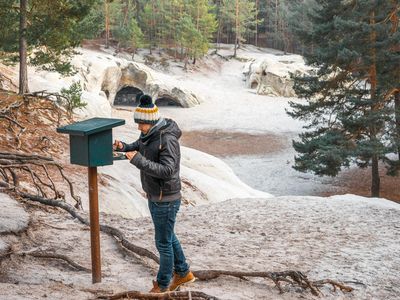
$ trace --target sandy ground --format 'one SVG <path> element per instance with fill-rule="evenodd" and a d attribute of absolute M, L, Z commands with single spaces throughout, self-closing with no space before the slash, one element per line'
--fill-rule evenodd
<path fill-rule="evenodd" d="M 266 134 L 248 134 L 244 133 L 214 130 L 215 131 L 198 131 L 184 132 L 182 136 L 182 144 L 216 156 L 227 162 L 241 179 L 251 187 L 277 195 L 297 195 L 330 196 L 338 194 L 352 194 L 364 196 L 370 196 L 370 168 L 364 169 L 354 168 L 344 169 L 336 178 L 326 177 L 320 177 L 298 172 L 291 168 L 294 162 L 293 158 L 296 153 L 291 147 L 291 142 L 295 135 L 270 133 Z M 400 202 L 400 178 L 386 175 L 386 169 L 382 166 L 380 170 L 381 180 L 381 197 L 398 202 Z M 256 167 L 258 176 L 253 175 Z M 289 185 L 285 178 L 295 185 Z"/>
<path fill-rule="evenodd" d="M 298 270 L 306 272 L 311 280 L 330 278 L 341 281 L 355 288 L 354 292 L 346 295 L 339 291 L 334 292 L 328 287 L 322 289 L 324 299 L 397 299 L 400 292 L 400 245 L 392 242 L 400 238 L 400 229 L 398 223 L 400 212 L 398 205 L 383 200 L 336 196 L 335 198 L 297 197 L 282 197 L 267 199 L 238 199 L 196 207 L 184 207 L 178 215 L 177 234 L 181 240 L 192 269 L 219 269 L 251 271 L 269 271 Z M 14 255 L 1 263 L 0 280 L 0 299 L 93 299 L 94 295 L 127 290 L 148 291 L 156 274 L 157 266 L 153 262 L 133 256 L 122 250 L 112 238 L 101 234 L 103 281 L 99 284 L 91 285 L 91 274 L 75 270 L 61 261 Z M 27 207 L 32 219 L 28 231 L 22 234 L 18 244 L 14 245 L 14 251 L 25 251 L 36 249 L 51 251 L 66 255 L 83 266 L 90 267 L 89 230 L 68 215 L 51 208 L 44 211 L 38 207 Z M 190 290 L 199 290 L 226 299 L 315 299 L 308 293 L 301 293 L 296 288 L 284 286 L 285 293 L 281 295 L 271 282 L 255 279 L 244 281 L 227 277 L 222 277 L 208 282 L 197 281 L 190 286 Z M 126 234 L 130 241 L 155 252 L 152 224 L 150 218 L 126 219 L 103 214 L 100 221 L 120 228 Z"/>
<path fill-rule="evenodd" d="M 183 132 L 181 140 L 182 145 L 189 147 L 220 157 L 228 157 L 240 155 L 256 155 L 272 153 L 280 151 L 284 148 L 287 143 L 286 138 L 277 134 L 259 135 L 225 131 L 213 130 L 215 131 L 197 131 Z"/>

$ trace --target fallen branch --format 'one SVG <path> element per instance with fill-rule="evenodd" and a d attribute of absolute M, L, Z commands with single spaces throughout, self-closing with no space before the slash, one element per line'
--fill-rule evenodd
<path fill-rule="evenodd" d="M 95 299 L 103 299 L 112 300 L 128 298 L 129 299 L 144 299 L 149 300 L 153 299 L 164 300 L 169 300 L 173 299 L 178 300 L 218 300 L 219 298 L 197 291 L 187 291 L 169 292 L 160 294 L 152 293 L 142 293 L 138 291 L 128 291 L 112 295 L 100 295 Z"/>

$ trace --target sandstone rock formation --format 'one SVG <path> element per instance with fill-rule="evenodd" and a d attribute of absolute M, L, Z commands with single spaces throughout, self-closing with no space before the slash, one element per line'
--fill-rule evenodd
<path fill-rule="evenodd" d="M 6 194 L 0 192 L 0 256 L 8 252 L 10 248 L 12 243 L 15 239 L 14 235 L 20 232 L 25 230 L 28 226 L 29 222 L 29 215 L 19 203 Z"/>
<path fill-rule="evenodd" d="M 75 66 L 84 66 L 79 69 L 79 74 L 83 81 L 84 89 L 90 92 L 104 93 L 110 105 L 114 105 L 116 98 L 121 91 L 125 89 L 131 89 L 123 92 L 123 97 L 119 104 L 131 105 L 135 105 L 135 93 L 141 92 L 149 94 L 155 99 L 164 98 L 178 106 L 183 107 L 191 107 L 200 104 L 199 98 L 189 91 L 180 88 L 169 82 L 165 82 L 157 77 L 154 71 L 143 64 L 114 57 L 110 55 L 94 55 L 90 50 L 82 50 L 82 55 L 75 57 L 73 62 Z"/>
<path fill-rule="evenodd" d="M 296 97 L 295 91 L 293 89 L 293 82 L 290 77 L 290 73 L 300 72 L 301 73 L 306 73 L 308 69 L 305 65 L 303 58 L 298 55 L 282 55 L 280 56 L 271 54 L 267 54 L 261 58 L 247 63 L 244 67 L 242 72 L 248 88 L 256 89 L 258 95 L 259 94 L 273 96 L 292 97 Z"/>
<path fill-rule="evenodd" d="M 178 87 L 178 83 L 164 76 L 167 80 L 162 79 L 156 72 L 145 65 L 108 54 L 84 49 L 77 49 L 79 53 L 73 57 L 71 62 L 77 71 L 75 75 L 68 77 L 62 77 L 59 73 L 45 71 L 29 67 L 29 87 L 31 92 L 38 91 L 59 92 L 63 88 L 67 88 L 74 82 L 80 82 L 83 90 L 82 101 L 87 103 L 87 107 L 75 111 L 80 117 L 85 118 L 96 116 L 103 117 L 111 117 L 111 107 L 115 104 L 121 104 L 115 102 L 119 92 L 125 89 L 131 89 L 122 93 L 123 95 L 122 104 L 136 106 L 135 99 L 135 93 L 140 92 L 150 94 L 154 100 L 160 98 L 160 105 L 174 105 L 185 108 L 194 106 L 200 104 L 200 99 L 190 91 Z M 17 66 L 9 67 L 0 64 L 0 74 L 7 75 L 7 78 L 0 77 L 0 87 L 9 88 L 15 88 L 18 83 L 18 71 Z"/>

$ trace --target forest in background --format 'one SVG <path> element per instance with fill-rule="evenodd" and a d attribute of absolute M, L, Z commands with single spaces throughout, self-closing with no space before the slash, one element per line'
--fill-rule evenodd
<path fill-rule="evenodd" d="M 89 14 L 82 22 L 81 31 L 89 38 L 104 37 L 107 43 L 112 40 L 117 46 L 134 50 L 138 48 L 145 47 L 151 50 L 156 48 L 173 49 L 175 57 L 185 58 L 190 57 L 194 58 L 203 56 L 209 48 L 209 42 L 231 44 L 249 43 L 258 46 L 275 48 L 286 52 L 303 53 L 304 49 L 302 42 L 293 35 L 293 29 L 302 26 L 307 26 L 306 15 L 317 3 L 313 0 L 268 0 L 264 1 L 256 0 L 218 0 L 214 1 L 202 0 L 198 1 L 190 0 L 176 0 L 172 1 L 160 0 L 107 0 L 96 2 Z"/>

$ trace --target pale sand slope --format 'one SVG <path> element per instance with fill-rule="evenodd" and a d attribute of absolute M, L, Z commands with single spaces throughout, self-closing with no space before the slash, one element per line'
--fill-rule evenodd
<path fill-rule="evenodd" d="M 183 208 L 180 213 L 176 230 L 193 269 L 217 269 L 259 271 L 299 270 L 307 273 L 310 279 L 320 279 L 329 278 L 345 282 L 355 288 L 355 292 L 346 295 L 338 291 L 333 293 L 329 288 L 322 289 L 325 299 L 397 299 L 400 292 L 400 245 L 397 241 L 400 237 L 400 205 L 380 199 L 370 199 L 349 195 L 328 198 L 308 197 L 283 197 L 263 199 L 234 199 L 205 206 Z M 92 286 L 90 274 L 74 271 L 61 262 L 25 257 L 13 257 L 2 264 L 0 282 L 14 282 L 19 284 L 0 284 L 0 299 L 40 299 L 46 295 L 48 299 L 89 299 L 94 297 L 86 290 L 91 289 L 120 291 L 125 290 L 148 291 L 155 276 L 157 267 L 154 263 L 122 254 L 117 245 L 110 237 L 102 234 L 102 251 L 103 283 Z M 29 237 L 24 239 L 20 246 L 26 250 L 33 247 L 50 248 L 67 255 L 85 266 L 90 267 L 89 232 L 84 227 L 64 214 L 51 214 L 34 209 Z M 270 282 L 252 279 L 248 282 L 228 277 L 224 277 L 207 282 L 196 281 L 190 288 L 194 290 L 200 290 L 224 299 L 313 299 L 310 293 L 302 294 L 292 288 L 285 288 L 286 294 L 280 295 Z M 131 241 L 154 251 L 152 224 L 150 218 L 126 219 L 108 215 L 102 217 L 102 221 L 118 227 L 125 232 Z"/>

